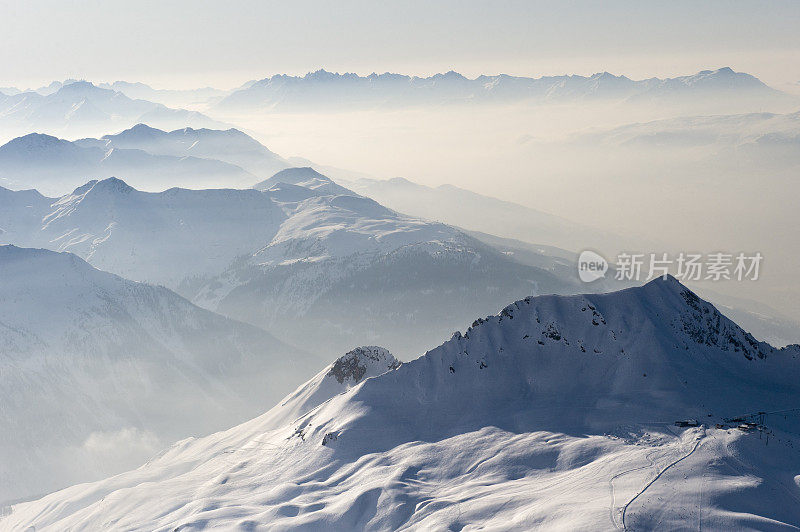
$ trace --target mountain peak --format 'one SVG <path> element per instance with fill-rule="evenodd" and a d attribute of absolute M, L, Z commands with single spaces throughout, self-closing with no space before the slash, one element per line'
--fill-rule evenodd
<path fill-rule="evenodd" d="M 143 123 L 139 123 L 125 131 L 134 132 L 163 132 L 163 131 Z"/>
<path fill-rule="evenodd" d="M 135 189 L 119 178 L 114 177 L 111 177 L 98 181 L 93 188 L 96 190 L 101 190 L 125 193 L 135 191 Z"/>
<path fill-rule="evenodd" d="M 29 133 L 29 134 L 13 139 L 4 145 L 7 146 L 28 146 L 32 147 L 34 146 L 38 147 L 58 144 L 62 142 L 68 142 L 50 135 L 39 133 Z"/>
<path fill-rule="evenodd" d="M 0 267 L 5 277 L 11 277 L 9 270 L 20 264 L 24 265 L 24 270 L 29 282 L 36 277 L 50 279 L 58 279 L 62 282 L 67 282 L 63 276 L 69 272 L 78 273 L 90 271 L 94 268 L 74 253 L 53 251 L 48 249 L 19 247 L 14 245 L 1 245 L 0 250 Z M 81 277 L 70 281 L 81 283 L 86 281 Z M 103 275 L 112 276 L 109 274 L 103 273 Z"/>
<path fill-rule="evenodd" d="M 137 190 L 120 179 L 115 177 L 111 177 L 101 180 L 92 180 L 77 188 L 72 192 L 71 196 L 81 196 L 91 192 L 121 193 L 126 194 Z"/>
<path fill-rule="evenodd" d="M 324 194 L 348 194 L 353 195 L 354 193 L 348 189 L 337 184 L 333 180 L 310 167 L 291 167 L 278 172 L 268 179 L 258 183 L 252 187 L 258 190 L 265 191 L 280 183 L 304 187 L 318 192 Z"/>
<path fill-rule="evenodd" d="M 327 375 L 335 378 L 341 385 L 348 381 L 351 386 L 359 383 L 364 379 L 384 373 L 398 368 L 402 364 L 387 349 L 377 346 L 361 346 L 348 352 L 333 363 Z"/>
<path fill-rule="evenodd" d="M 61 95 L 78 95 L 107 93 L 111 93 L 115 92 L 109 89 L 104 89 L 96 86 L 92 83 L 84 80 L 76 81 L 64 85 L 54 94 Z"/>
<path fill-rule="evenodd" d="M 271 179 L 273 179 L 277 182 L 281 182 L 289 184 L 297 184 L 300 182 L 310 179 L 317 179 L 329 182 L 333 182 L 326 176 L 313 169 L 312 167 L 307 166 L 305 167 L 293 167 L 282 170 L 273 175 Z"/>
<path fill-rule="evenodd" d="M 36 158 L 36 162 L 46 164 L 63 157 L 70 157 L 81 149 L 70 142 L 50 135 L 38 133 L 32 133 L 13 139 L 0 147 L 0 151 L 4 158 L 10 158 L 27 167 L 32 164 L 31 157 Z"/>
<path fill-rule="evenodd" d="M 686 287 L 671 274 L 667 274 L 664 276 L 660 276 L 653 279 L 647 282 L 643 287 L 657 287 L 661 288 L 664 287 L 678 291 L 688 290 L 688 288 Z"/>
<path fill-rule="evenodd" d="M 121 132 L 115 135 L 104 135 L 101 139 L 108 139 L 112 138 L 125 140 L 142 139 L 148 139 L 166 134 L 165 132 L 159 129 L 155 128 L 143 123 L 138 123 L 132 127 Z"/>
<path fill-rule="evenodd" d="M 436 80 L 459 81 L 470 81 L 466 77 L 459 73 L 453 70 L 451 70 L 444 73 L 439 73 L 434 75 L 431 79 Z"/>

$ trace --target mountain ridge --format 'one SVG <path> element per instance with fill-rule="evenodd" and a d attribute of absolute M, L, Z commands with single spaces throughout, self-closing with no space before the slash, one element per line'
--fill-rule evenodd
<path fill-rule="evenodd" d="M 163 190 L 172 186 L 181 186 L 189 188 L 249 187 L 263 175 L 270 175 L 288 165 L 284 160 L 244 133 L 236 129 L 218 130 L 183 128 L 167 132 L 141 123 L 116 135 L 70 141 L 46 134 L 33 133 L 13 139 L 0 147 L 0 182 L 10 188 L 36 188 L 46 194 L 60 196 L 91 179 L 101 179 L 111 176 L 123 178 L 142 188 L 150 190 Z"/>
<path fill-rule="evenodd" d="M 292 110 L 310 106 L 314 108 L 361 105 L 380 105 L 397 106 L 434 103 L 465 102 L 471 103 L 484 102 L 530 101 L 554 102 L 615 99 L 632 103 L 639 101 L 670 101 L 687 96 L 727 96 L 791 98 L 785 94 L 771 88 L 752 75 L 733 71 L 729 66 L 713 70 L 704 70 L 694 74 L 663 79 L 653 78 L 634 81 L 624 76 L 615 76 L 606 72 L 586 76 L 578 75 L 544 76 L 536 78 L 504 75 L 482 75 L 471 80 L 454 71 L 422 77 L 388 73 L 363 76 L 353 73 L 334 73 L 321 69 L 298 77 L 279 74 L 259 80 L 228 95 L 214 106 L 215 111 L 232 111 L 263 108 Z M 327 97 L 324 102 L 318 99 L 324 91 Z"/>
<path fill-rule="evenodd" d="M 314 395 L 314 378 L 258 419 L 202 439 L 180 442 L 154 462 L 113 479 L 71 488 L 34 502 L 15 506 L 5 524 L 63 527 L 114 521 L 127 527 L 164 528 L 203 526 L 245 527 L 262 521 L 273 527 L 292 526 L 350 529 L 451 528 L 473 523 L 504 528 L 556 527 L 573 529 L 678 527 L 698 518 L 710 528 L 787 527 L 800 519 L 794 500 L 799 486 L 791 478 L 800 468 L 794 445 L 800 437 L 800 417 L 768 416 L 756 435 L 733 427 L 722 418 L 792 406 L 798 391 L 800 345 L 779 350 L 758 342 L 671 277 L 619 292 L 571 296 L 548 296 L 520 299 L 414 360 L 364 380 L 350 388 L 294 411 L 296 400 Z M 694 416 L 697 427 L 673 429 L 668 425 Z M 156 500 L 167 501 L 156 518 L 151 509 Z M 772 440 L 768 459 L 763 451 L 764 434 Z M 226 453 L 237 453 L 237 461 L 226 460 Z M 236 486 L 254 487 L 246 495 Z M 111 496 L 124 490 L 125 500 Z"/>
<path fill-rule="evenodd" d="M 217 127 L 225 125 L 197 111 L 170 108 L 162 104 L 130 98 L 122 93 L 109 89 L 99 87 L 87 81 L 74 81 L 57 87 L 53 92 L 46 91 L 44 95 L 33 91 L 20 92 L 12 95 L 0 94 L 0 124 L 6 131 L 19 132 L 42 131 L 52 134 L 73 136 L 84 136 L 96 134 L 101 128 L 107 130 L 110 124 L 128 127 L 140 122 L 148 122 L 161 127 Z"/>

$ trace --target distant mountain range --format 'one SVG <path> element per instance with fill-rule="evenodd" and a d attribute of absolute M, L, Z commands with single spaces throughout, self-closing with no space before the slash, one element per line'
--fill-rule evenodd
<path fill-rule="evenodd" d="M 52 93 L 42 94 L 30 91 L 8 95 L 0 93 L 0 132 L 6 135 L 10 132 L 20 134 L 36 131 L 57 135 L 73 137 L 92 135 L 115 128 L 124 129 L 139 123 L 147 123 L 155 127 L 170 129 L 189 127 L 205 127 L 220 128 L 226 126 L 198 112 L 170 108 L 158 103 L 137 99 L 133 99 L 118 91 L 99 87 L 85 81 L 77 81 L 72 83 L 64 84 Z"/>
<path fill-rule="evenodd" d="M 699 104 L 717 112 L 737 112 L 799 104 L 800 99 L 771 88 L 754 76 L 725 67 L 672 78 L 653 78 L 633 80 L 625 76 L 602 72 L 590 76 L 574 75 L 544 76 L 536 78 L 506 75 L 483 75 L 470 79 L 454 71 L 422 77 L 390 73 L 361 75 L 320 70 L 301 76 L 279 74 L 245 83 L 236 89 L 224 90 L 207 87 L 192 89 L 155 89 L 141 82 L 118 81 L 93 84 L 82 80 L 55 81 L 38 89 L 0 88 L 0 127 L 27 127 L 27 131 L 37 130 L 66 135 L 74 131 L 93 127 L 103 120 L 119 123 L 124 128 L 141 121 L 163 129 L 187 127 L 221 127 L 219 123 L 200 113 L 180 108 L 200 109 L 222 114 L 252 111 L 312 111 L 367 107 L 400 107 L 424 105 L 526 102 L 535 104 L 615 101 L 636 104 L 680 105 Z M 119 101 L 109 102 L 116 94 Z"/>
<path fill-rule="evenodd" d="M 140 468 L 102 481 L 73 487 L 14 507 L 0 525 L 13 529 L 104 529 L 112 526 L 134 530 L 253 529 L 266 522 L 274 529 L 377 530 L 460 530 L 470 525 L 489 529 L 620 530 L 684 529 L 689 522 L 712 530 L 791 530 L 800 520 L 797 477 L 800 465 L 796 446 L 800 435 L 800 345 L 777 349 L 758 341 L 672 277 L 629 290 L 599 295 L 527 297 L 513 303 L 410 362 L 400 364 L 385 350 L 370 346 L 347 353 L 258 418 L 205 438 L 180 442 Z"/>
<path fill-rule="evenodd" d="M 0 501 L 33 496 L 77 482 L 100 478 L 140 464 L 171 441 L 228 427 L 233 419 L 248 419 L 289 391 L 292 384 L 312 376 L 319 359 L 284 344 L 264 331 L 199 308 L 166 288 L 137 283 L 97 270 L 73 254 L 0 245 L 0 399 Z"/>
<path fill-rule="evenodd" d="M 389 73 L 361 76 L 351 73 L 340 74 L 321 70 L 301 76 L 277 75 L 257 81 L 226 96 L 213 109 L 222 112 L 236 112 L 252 110 L 293 110 L 369 106 L 398 106 L 457 103 L 495 103 L 525 101 L 536 103 L 557 103 L 581 101 L 624 101 L 632 103 L 685 103 L 689 101 L 716 99 L 796 100 L 769 87 L 754 76 L 726 67 L 674 78 L 635 80 L 605 72 L 590 76 L 568 75 L 534 78 L 499 75 L 483 75 L 471 80 L 454 71 L 423 78 Z"/>
<path fill-rule="evenodd" d="M 176 186 L 191 188 L 218 188 L 223 187 L 246 188 L 288 166 L 287 162 L 247 135 L 235 129 L 219 130 L 185 128 L 169 132 L 139 124 L 120 133 L 99 138 L 86 138 L 71 142 L 48 135 L 34 133 L 14 139 L 0 147 L 0 185 L 16 189 L 34 188 L 45 194 L 59 196 L 67 193 L 90 179 L 104 179 L 111 176 L 120 177 L 142 189 L 159 191 Z"/>
<path fill-rule="evenodd" d="M 130 98 L 150 101 L 172 107 L 204 106 L 219 100 L 233 91 L 206 87 L 194 89 L 157 89 L 140 82 L 115 81 L 95 83 L 97 87 L 122 93 Z M 85 80 L 67 79 L 62 81 L 54 81 L 47 85 L 36 88 L 24 89 L 16 87 L 0 87 L 0 94 L 13 96 L 21 93 L 30 92 L 46 96 L 55 93 L 64 87 Z M 245 84 L 238 88 L 245 88 L 249 84 Z"/>

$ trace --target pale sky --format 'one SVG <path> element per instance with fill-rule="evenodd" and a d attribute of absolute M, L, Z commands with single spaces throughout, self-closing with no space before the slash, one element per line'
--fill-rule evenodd
<path fill-rule="evenodd" d="M 634 78 L 675 76 L 725 66 L 756 75 L 776 88 L 800 91 L 800 2 L 796 0 L 749 1 L 595 1 L 591 2 L 485 1 L 297 1 L 233 0 L 214 2 L 203 0 L 144 1 L 82 0 L 1 0 L 0 11 L 0 86 L 36 87 L 55 79 L 80 78 L 96 81 L 143 81 L 158 87 L 183 88 L 207 85 L 230 88 L 245 81 L 278 73 L 302 74 L 319 68 L 363 73 L 390 71 L 422 75 L 453 69 L 468 75 L 503 73 L 532 76 L 569 73 L 588 74 L 604 70 Z"/>

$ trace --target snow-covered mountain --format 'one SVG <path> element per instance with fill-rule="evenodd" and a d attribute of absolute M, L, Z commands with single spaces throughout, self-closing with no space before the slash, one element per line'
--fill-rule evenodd
<path fill-rule="evenodd" d="M 211 87 L 205 87 L 190 89 L 158 89 L 144 83 L 117 80 L 113 82 L 104 82 L 94 83 L 97 87 L 121 93 L 134 100 L 145 100 L 177 108 L 194 107 L 205 107 L 211 103 L 215 103 L 232 91 L 218 89 Z M 37 88 L 23 89 L 16 87 L 0 87 L 0 93 L 11 95 L 27 92 L 31 92 L 46 96 L 56 92 L 65 86 L 82 80 L 67 79 L 62 81 L 57 80 Z"/>
<path fill-rule="evenodd" d="M 388 73 L 363 76 L 351 73 L 340 74 L 321 70 L 301 76 L 276 75 L 257 81 L 225 97 L 213 108 L 223 113 L 271 109 L 286 110 L 333 109 L 344 107 L 375 106 L 409 106 L 425 104 L 464 103 L 494 103 L 528 101 L 538 103 L 559 103 L 581 101 L 621 101 L 637 103 L 681 103 L 724 99 L 761 101 L 780 100 L 792 101 L 792 97 L 770 88 L 752 75 L 736 72 L 726 67 L 674 78 L 635 80 L 605 72 L 589 76 L 567 75 L 532 78 L 503 75 L 483 75 L 471 80 L 454 71 L 425 78 Z"/>
<path fill-rule="evenodd" d="M 60 196 L 73 190 L 90 179 L 102 179 L 112 176 L 117 176 L 144 190 L 162 190 L 174 186 L 193 188 L 212 188 L 228 186 L 245 188 L 259 177 L 238 166 L 220 160 L 187 154 L 167 154 L 149 151 L 134 147 L 119 147 L 108 139 L 84 139 L 72 142 L 48 135 L 33 133 L 12 140 L 0 147 L 0 184 L 13 189 L 25 189 L 34 188 L 47 195 Z"/>
<path fill-rule="evenodd" d="M 241 168 L 262 179 L 290 166 L 288 162 L 246 134 L 236 129 L 221 130 L 184 128 L 167 132 L 140 123 L 132 128 L 117 134 L 104 136 L 100 139 L 85 139 L 77 142 L 82 145 L 97 146 L 105 148 L 130 149 L 142 150 L 152 154 L 161 156 L 190 157 L 218 160 Z"/>
<path fill-rule="evenodd" d="M 280 172 L 290 183 L 275 181 L 268 190 L 195 190 L 172 189 L 159 193 L 140 192 L 117 178 L 90 182 L 39 211 L 40 223 L 35 227 L 10 219 L 5 242 L 74 252 L 97 267 L 133 280 L 164 284 L 202 306 L 263 327 L 299 346 L 331 354 L 347 348 L 355 334 L 366 342 L 384 343 L 404 356 L 442 339 L 476 314 L 493 312 L 516 293 L 575 293 L 578 283 L 576 274 L 560 277 L 547 268 L 525 265 L 453 227 L 400 214 L 347 190 L 318 174 L 310 181 L 294 172 Z M 29 194 L 5 192 L 3 196 L 10 205 L 30 201 Z"/>
<path fill-rule="evenodd" d="M 349 189 L 339 185 L 329 178 L 310 167 L 291 167 L 276 173 L 269 178 L 254 185 L 253 188 L 257 190 L 268 191 L 274 187 L 286 189 L 283 185 L 297 186 L 315 191 L 313 192 L 327 195 L 332 194 L 338 194 L 355 195 L 353 191 Z"/>
<path fill-rule="evenodd" d="M 800 440 L 800 345 L 778 350 L 756 340 L 672 278 L 616 293 L 565 297 L 547 296 L 520 300 L 411 362 L 398 366 L 387 356 L 379 360 L 348 354 L 263 415 L 245 424 L 202 439 L 182 441 L 139 469 L 99 482 L 72 487 L 39 500 L 15 506 L 1 524 L 9 530 L 118 529 L 157 530 L 211 527 L 233 528 L 354 530 L 491 528 L 496 529 L 680 529 L 684 528 L 784 530 L 800 525 L 800 460 L 796 450 Z M 376 375 L 347 388 L 331 381 L 339 375 L 368 375 L 374 363 Z M 686 420 L 688 428 L 673 427 L 675 420 Z M 754 422 L 740 430 L 741 419 Z"/>
<path fill-rule="evenodd" d="M 168 129 L 187 127 L 219 127 L 224 125 L 198 112 L 169 108 L 161 104 L 131 98 L 117 91 L 101 88 L 84 80 L 61 85 L 55 92 L 45 94 L 29 91 L 11 95 L 0 95 L 0 130 L 5 134 L 12 132 L 17 134 L 38 131 L 71 137 L 93 135 L 113 127 L 125 128 L 141 122 Z"/>
<path fill-rule="evenodd" d="M 42 200 L 32 205 L 30 210 L 41 209 L 35 214 L 39 221 L 35 226 L 25 225 L 34 216 L 24 219 L 8 218 L 2 242 L 72 252 L 84 258 L 96 267 L 138 281 L 152 282 L 174 288 L 187 278 L 213 275 L 223 270 L 237 257 L 259 248 L 272 238 L 287 214 L 267 195 L 254 190 L 215 189 L 211 190 L 191 190 L 174 188 L 160 193 L 140 192 L 115 177 L 99 181 L 91 181 L 60 199 Z M 22 211 L 19 205 L 31 201 L 31 191 L 6 191 L 0 196 L 6 204 Z"/>
<path fill-rule="evenodd" d="M 165 288 L 132 282 L 96 269 L 72 254 L 0 245 L 0 479 L 0 501 L 30 497 L 77 482 L 101 478 L 139 464 L 170 441 L 217 430 L 258 413 L 312 373 L 318 359 L 287 346 L 260 329 L 205 311 Z"/>

